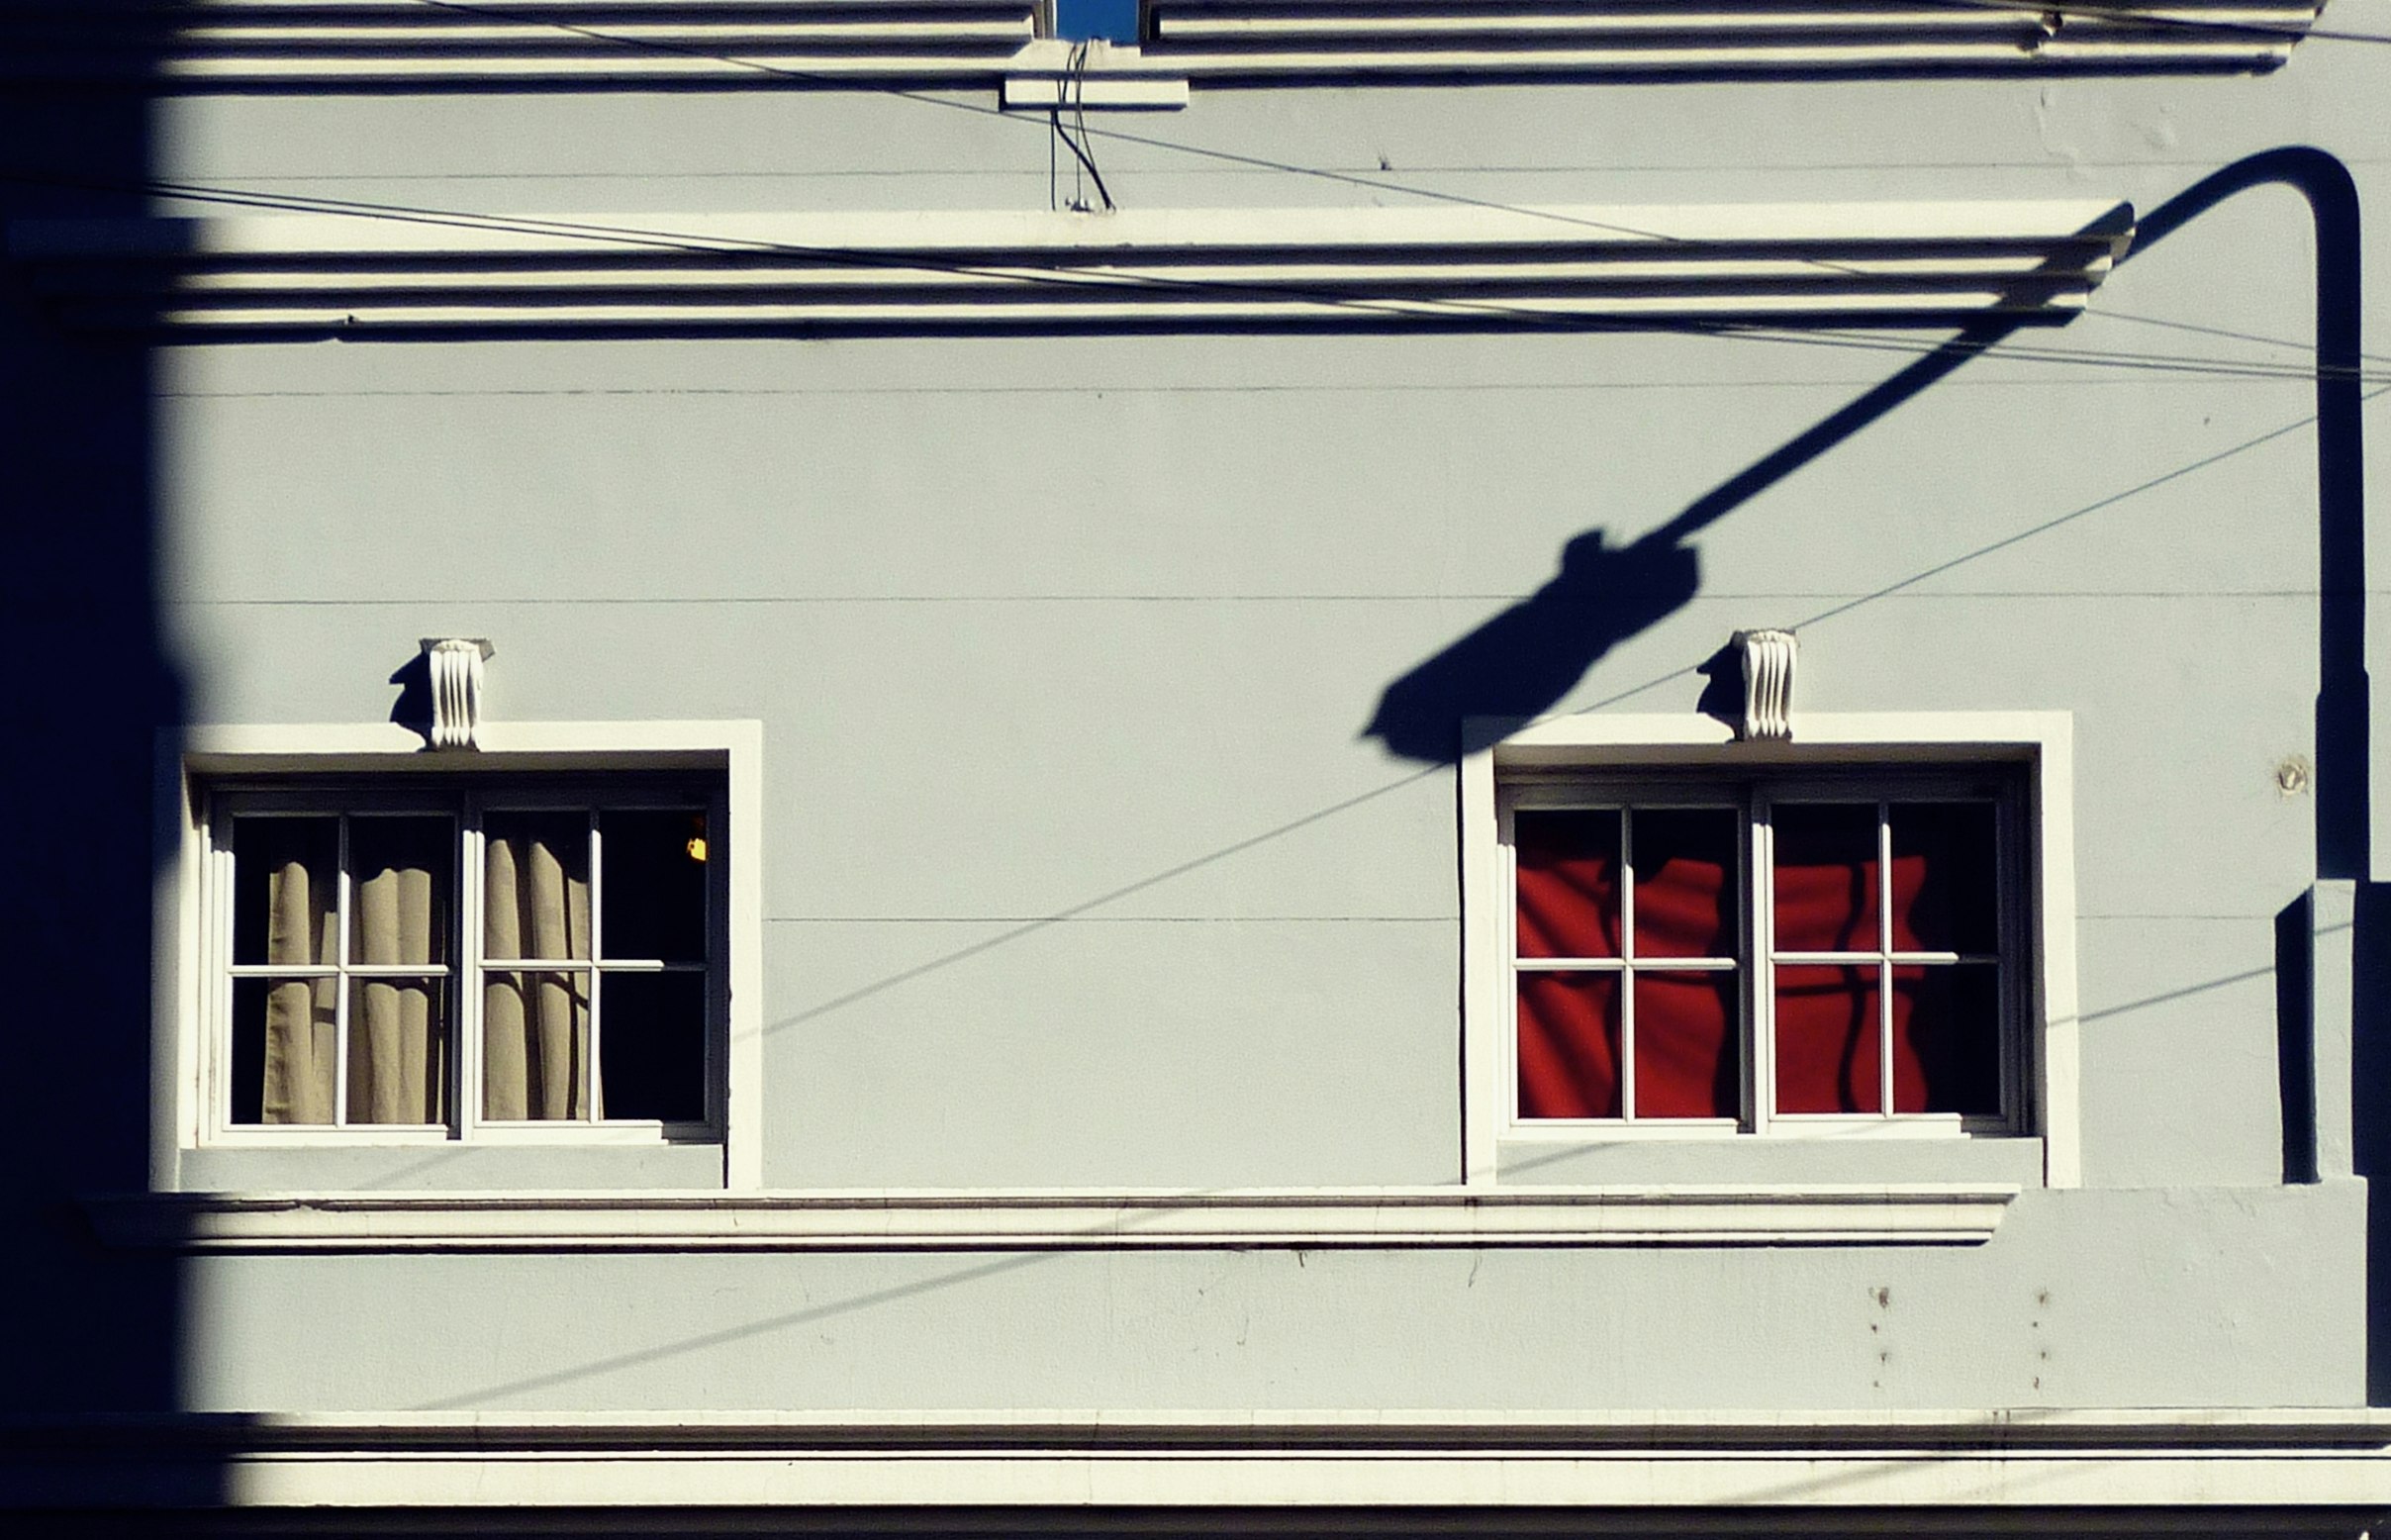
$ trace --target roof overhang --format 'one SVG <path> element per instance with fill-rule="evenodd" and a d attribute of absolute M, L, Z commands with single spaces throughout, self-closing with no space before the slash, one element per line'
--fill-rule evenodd
<path fill-rule="evenodd" d="M 116 222 L 23 222 L 7 231 L 8 248 L 68 325 L 189 334 L 323 337 L 484 334 L 756 334 L 1291 330 L 1498 330 L 1844 322 L 1884 326 L 1946 326 L 1994 316 L 2021 323 L 2061 321 L 2082 307 L 2134 237 L 2130 205 L 2101 201 L 1532 208 L 1485 207 L 794 215 L 490 216 L 376 210 Z"/>

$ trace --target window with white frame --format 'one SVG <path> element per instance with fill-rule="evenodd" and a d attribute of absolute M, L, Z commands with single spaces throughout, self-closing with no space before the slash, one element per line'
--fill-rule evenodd
<path fill-rule="evenodd" d="M 1516 1120 L 1779 1131 L 1795 1123 L 1919 1118 L 2003 1130 L 2016 1125 L 2017 926 L 2006 918 L 2021 886 L 2014 865 L 2015 777 L 1994 772 L 1741 778 L 1690 773 L 1648 781 L 1571 776 L 1517 778 L 1501 792 L 1501 838 L 1510 869 L 1509 956 Z"/>
<path fill-rule="evenodd" d="M 1573 1141 L 1619 1150 L 1624 1139 L 1713 1139 L 1756 1147 L 1765 1139 L 1868 1135 L 2031 1136 L 2041 1142 L 2047 1182 L 2071 1186 L 2076 1158 L 2066 720 L 2057 714 L 1806 718 L 1801 742 L 1743 743 L 1706 719 L 1578 718 L 1531 724 L 1465 758 L 1463 772 L 1469 1171 L 1476 1182 L 1537 1155 L 1500 1153 L 1506 1140 Z"/>
<path fill-rule="evenodd" d="M 724 783 L 717 773 L 325 776 L 224 781 L 205 786 L 206 1130 L 217 1141 L 345 1138 L 719 1140 L 725 1120 L 727 897 Z"/>

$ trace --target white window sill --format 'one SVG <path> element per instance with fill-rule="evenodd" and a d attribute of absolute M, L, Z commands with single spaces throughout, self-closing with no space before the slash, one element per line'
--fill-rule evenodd
<path fill-rule="evenodd" d="M 188 1251 L 842 1250 L 866 1249 L 1017 1250 L 1655 1245 L 1974 1244 L 1988 1240 L 2020 1187 L 2001 1183 L 1554 1187 L 1494 1192 L 1442 1188 L 1213 1192 L 957 1191 L 774 1194 L 384 1193 L 175 1194 L 92 1201 L 94 1223 L 110 1244 Z"/>
<path fill-rule="evenodd" d="M 494 1532 L 553 1532 L 526 1509 L 606 1510 L 620 1532 L 658 1532 L 669 1522 L 631 1523 L 638 1510 L 697 1508 L 773 1517 L 717 1520 L 716 1529 L 749 1533 L 845 1509 L 1030 1511 L 1010 1532 L 1091 1532 L 1033 1511 L 1176 1508 L 1198 1516 L 1161 1528 L 1205 1533 L 1382 1532 L 1404 1535 L 1558 1527 L 1491 1517 L 1505 1510 L 1644 1510 L 1609 1526 L 1633 1533 L 1993 1533 L 2055 1539 L 2082 1533 L 2357 1535 L 2363 1520 L 2329 1511 L 2379 1512 L 2391 1484 L 2391 1416 L 2380 1410 L 2309 1408 L 2095 1410 L 2038 1407 L 2016 1410 L 1219 1411 L 826 1411 L 198 1413 L 99 1420 L 60 1413 L 0 1436 L 0 1472 L 17 1506 L 119 1510 L 147 1491 L 190 1492 L 193 1468 L 209 1473 L 203 1501 L 215 1508 L 313 1512 L 337 1531 L 336 1510 L 484 1511 Z M 936 1519 L 894 1526 L 868 1519 L 852 1527 L 895 1534 L 938 1533 Z M 1751 1526 L 1701 1517 L 1729 1508 L 1753 1510 Z M 1476 1525 L 1430 1519 L 1441 1511 L 1480 1515 Z"/>

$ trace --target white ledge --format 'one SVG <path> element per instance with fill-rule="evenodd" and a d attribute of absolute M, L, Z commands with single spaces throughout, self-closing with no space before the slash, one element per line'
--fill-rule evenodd
<path fill-rule="evenodd" d="M 205 0 L 97 7 L 71 0 L 13 9 L 0 30 L 0 79 L 140 80 L 156 89 L 188 92 L 265 87 L 365 88 L 400 86 L 468 89 L 511 84 L 593 88 L 679 83 L 785 90 L 793 86 L 859 86 L 887 80 L 975 82 L 995 79 L 1035 38 L 1035 9 L 1029 0 L 892 0 L 867 6 L 830 0 L 513 0 L 481 6 L 425 4 L 420 0 Z"/>
<path fill-rule="evenodd" d="M 1909 1184 L 1881 1186 L 1725 1186 L 1562 1188 L 1486 1191 L 1446 1188 L 1211 1192 L 951 1191 L 773 1194 L 458 1193 L 186 1194 L 96 1200 L 90 1205 L 101 1235 L 119 1245 L 200 1251 L 1088 1250 L 1115 1249 L 1801 1244 L 1978 1243 L 1988 1240 L 2019 1189 L 2011 1184 Z"/>
<path fill-rule="evenodd" d="M 1056 40 L 1036 38 L 1035 8 L 1022 0 L 892 0 L 866 7 L 829 0 L 516 0 L 474 9 L 402 0 L 211 0 L 108 6 L 38 0 L 0 17 L 0 79 L 137 82 L 153 90 L 485 88 L 515 84 L 585 89 L 683 84 L 720 89 L 866 88 L 889 80 L 987 86 L 1051 71 Z M 1160 106 L 1161 80 L 1265 85 L 1313 79 L 1628 78 L 1825 74 L 2256 71 L 2280 65 L 2321 8 L 2282 0 L 2176 0 L 2162 8 L 1922 3 L 1918 0 L 1847 0 L 1721 6 L 1697 0 L 1510 7 L 1343 0 L 1152 0 L 1146 49 L 1115 48 L 1083 71 L 1090 81 L 1117 72 L 1154 82 L 1133 105 Z"/>
<path fill-rule="evenodd" d="M 932 1511 L 887 1532 L 952 1532 L 935 1510 L 961 1506 L 1056 1509 L 1044 1533 L 1110 1533 L 1102 1508 L 1163 1507 L 1218 1512 L 1218 1533 L 1250 1534 L 1277 1515 L 1300 1534 L 1355 1532 L 1305 1508 L 1371 1509 L 1370 1533 L 1451 1535 L 1430 1510 L 1602 1508 L 1633 1533 L 1627 1510 L 1749 1507 L 1775 1511 L 1786 1533 L 1853 1534 L 1852 1509 L 2000 1510 L 1999 1532 L 2082 1536 L 2086 1510 L 2164 1512 L 2170 1533 L 2242 1537 L 2391 1500 L 2391 1416 L 2367 1409 L 2128 1410 L 2015 1409 L 1981 1411 L 922 1411 L 571 1413 L 190 1414 L 121 1419 L 56 1418 L 0 1425 L 0 1507 L 375 1506 L 406 1510 L 515 1507 L 896 1508 Z"/>
<path fill-rule="evenodd" d="M 2323 7 L 2277 0 L 2183 0 L 2160 7 L 1919 3 L 1915 0 L 1875 0 L 1720 6 L 1703 0 L 1630 0 L 1623 4 L 1487 7 L 1465 0 L 1445 5 L 1347 0 L 1151 0 L 1153 34 L 1145 61 L 1195 77 L 1260 83 L 1315 77 L 1427 79 L 1476 76 L 1602 78 L 1824 73 L 2265 70 L 2280 65 Z"/>
<path fill-rule="evenodd" d="M 1028 211 L 885 215 L 651 215 L 373 217 L 335 213 L 118 222 L 25 222 L 8 228 L 7 248 L 68 325 L 252 335 L 631 334 L 1284 329 L 1502 329 L 1844 321 L 1892 326 L 1946 325 L 1987 315 L 2056 323 L 2078 311 L 2133 239 L 2133 209 L 2116 200 L 2029 202 L 1393 209 L 1146 210 L 1098 215 Z"/>

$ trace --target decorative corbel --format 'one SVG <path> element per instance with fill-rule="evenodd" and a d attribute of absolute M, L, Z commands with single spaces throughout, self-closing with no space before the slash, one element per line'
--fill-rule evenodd
<path fill-rule="evenodd" d="M 494 654 L 494 647 L 487 638 L 423 638 L 421 642 L 427 663 L 431 707 L 430 746 L 435 749 L 468 749 L 476 747 L 475 735 L 479 721 L 485 661 Z"/>
<path fill-rule="evenodd" d="M 1791 716 L 1797 643 L 1793 632 L 1776 628 L 1736 631 L 1734 640 L 1741 653 L 1745 698 L 1743 719 L 1737 734 L 1745 740 L 1788 740 L 1792 737 Z"/>

